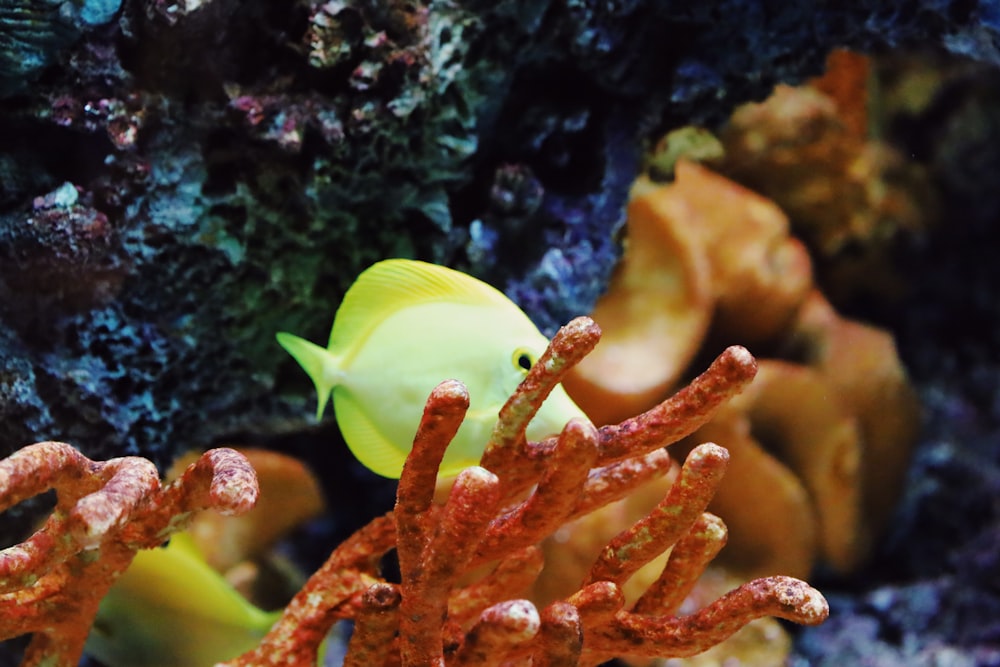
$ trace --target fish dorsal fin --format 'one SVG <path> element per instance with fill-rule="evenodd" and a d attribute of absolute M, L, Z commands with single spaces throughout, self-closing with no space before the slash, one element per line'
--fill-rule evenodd
<path fill-rule="evenodd" d="M 339 427 L 353 455 L 365 466 L 380 476 L 399 479 L 409 448 L 403 452 L 381 433 L 365 412 L 350 394 L 345 391 L 335 390 L 334 395 L 334 407 Z"/>
<path fill-rule="evenodd" d="M 511 302 L 503 293 L 486 283 L 453 269 L 416 260 L 404 259 L 389 259 L 374 264 L 363 272 L 348 290 L 337 312 L 329 341 L 329 349 L 341 351 L 366 339 L 370 331 L 389 316 L 403 308 L 429 302 L 468 303 L 478 305 L 490 304 L 511 307 Z"/>

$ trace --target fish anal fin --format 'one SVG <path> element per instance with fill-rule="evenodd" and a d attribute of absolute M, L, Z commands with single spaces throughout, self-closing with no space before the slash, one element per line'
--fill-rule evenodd
<path fill-rule="evenodd" d="M 395 479 L 399 479 L 409 448 L 403 452 L 383 435 L 356 401 L 347 391 L 335 391 L 334 396 L 334 405 L 338 424 L 351 452 L 364 465 L 378 475 Z"/>

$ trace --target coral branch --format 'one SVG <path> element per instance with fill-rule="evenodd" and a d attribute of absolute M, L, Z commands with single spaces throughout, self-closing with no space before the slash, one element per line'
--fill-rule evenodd
<path fill-rule="evenodd" d="M 58 504 L 42 528 L 22 543 L 0 551 L 0 640 L 32 632 L 22 666 L 77 663 L 101 599 L 140 549 L 157 547 L 175 531 L 182 529 L 193 510 L 208 508 L 231 514 L 246 512 L 256 502 L 258 488 L 255 474 L 244 457 L 231 449 L 220 449 L 208 451 L 173 484 L 161 489 L 155 466 L 150 461 L 132 456 L 95 463 L 65 443 L 45 442 L 26 447 L 0 463 L 0 507 L 5 508 L 50 489 L 56 490 Z"/>
<path fill-rule="evenodd" d="M 576 607 L 579 613 L 581 620 L 585 626 L 601 626 L 611 621 L 624 606 L 625 602 L 624 596 L 618 586 L 612 582 L 604 581 L 599 581 L 584 587 L 568 598 L 568 602 Z"/>
<path fill-rule="evenodd" d="M 68 486 L 60 500 L 71 506 L 77 496 L 92 492 L 100 486 L 93 474 L 101 467 L 88 459 L 70 445 L 57 442 L 42 442 L 22 448 L 0 462 L 0 511 L 4 511 L 25 500 L 57 486 Z M 70 488 L 65 482 L 75 479 L 80 480 Z M 79 489 L 76 496 L 72 496 L 71 489 Z"/>
<path fill-rule="evenodd" d="M 454 660 L 448 663 L 457 667 L 490 667 L 505 664 L 508 655 L 531 641 L 539 631 L 540 623 L 539 615 L 533 604 L 526 600 L 511 600 L 493 606 L 485 610 L 476 624 L 466 636 L 465 641 L 456 653 Z"/>
<path fill-rule="evenodd" d="M 647 482 L 665 475 L 675 468 L 676 464 L 665 449 L 656 449 L 646 455 L 618 462 L 591 471 L 586 484 L 577 500 L 570 518 L 577 518 L 625 497 Z"/>
<path fill-rule="evenodd" d="M 703 513 L 687 535 L 682 538 L 672 549 L 666 566 L 660 576 L 637 601 L 633 609 L 634 613 L 666 615 L 674 614 L 691 591 L 706 565 L 715 557 L 725 544 L 727 535 L 726 527 L 720 518 L 708 513 Z"/>
<path fill-rule="evenodd" d="M 766 616 L 773 616 L 806 625 L 816 625 L 827 618 L 829 610 L 826 600 L 817 591 L 798 579 L 778 576 L 754 580 L 732 591 L 697 613 L 686 617 L 658 617 L 625 612 L 618 613 L 610 625 L 591 629 L 586 622 L 587 650 L 612 656 L 642 656 L 647 657 L 668 656 L 683 657 L 697 654 L 720 642 L 754 619 Z"/>
<path fill-rule="evenodd" d="M 404 465 L 397 494 L 397 522 L 403 531 L 399 538 L 401 542 L 409 545 L 423 542 L 427 538 L 408 532 L 421 529 L 423 524 L 420 518 L 431 506 L 438 470 L 446 449 L 460 427 L 469 406 L 469 393 L 459 381 L 445 381 L 436 387 L 429 396 L 424 414 L 416 432 L 413 448 Z M 412 567 L 408 554 L 400 554 L 401 568 L 406 569 Z"/>
<path fill-rule="evenodd" d="M 725 449 L 713 444 L 704 444 L 695 448 L 689 455 L 678 477 L 665 497 L 650 514 L 619 535 L 607 546 L 590 571 L 589 582 L 610 581 L 620 585 L 641 567 L 671 547 L 684 535 L 707 506 L 723 476 L 729 457 Z"/>
<path fill-rule="evenodd" d="M 533 366 L 518 388 L 501 409 L 494 431 L 481 459 L 481 464 L 502 479 L 504 484 L 505 500 L 510 500 L 539 480 L 558 441 L 552 437 L 542 443 L 530 443 L 524 438 L 527 426 L 545 398 L 563 378 L 568 370 L 590 352 L 600 339 L 600 329 L 590 318 L 578 317 L 563 327 L 556 333 L 546 351 Z"/>
<path fill-rule="evenodd" d="M 692 433 L 707 422 L 721 405 L 744 390 L 757 373 L 757 361 L 744 347 L 732 346 L 719 355 L 709 368 L 677 393 L 650 410 L 616 425 L 600 427 L 599 432 L 600 453 L 597 464 L 603 466 L 644 455 L 675 442 Z M 513 497 L 536 482 L 548 465 L 557 441 L 553 437 L 537 444 L 523 440 L 523 429 L 518 427 L 521 437 L 510 436 L 503 447 L 491 444 L 483 455 L 482 465 L 496 472 L 504 480 L 505 498 Z M 536 382 L 557 384 L 570 366 L 569 361 L 577 362 L 580 358 L 566 354 L 566 366 L 558 366 L 558 372 L 539 363 L 534 366 L 525 382 L 537 378 Z M 508 433 L 508 425 L 499 422 L 493 434 Z M 600 330 L 587 329 L 586 345 Z M 507 404 L 520 398 L 520 387 Z M 559 342 L 566 344 L 574 340 L 568 336 Z M 511 419 L 520 419 L 524 415 L 514 414 Z"/>
<path fill-rule="evenodd" d="M 513 510 L 498 518 L 491 524 L 482 543 L 477 550 L 473 563 L 480 563 L 495 559 L 506 552 L 536 543 L 553 532 L 567 520 L 588 477 L 589 472 L 597 457 L 597 431 L 591 424 L 577 420 L 568 423 L 559 438 L 549 467 L 535 490 L 528 499 Z"/>
<path fill-rule="evenodd" d="M 4 510 L 17 503 L 54 488 L 58 491 L 57 506 L 43 527 L 24 542 L 0 551 L 0 594 L 29 587 L 59 564 L 77 553 L 94 545 L 102 531 L 118 528 L 144 495 L 159 485 L 154 465 L 147 460 L 132 457 L 101 463 L 93 462 L 66 443 L 42 442 L 23 448 L 0 463 L 0 505 Z"/>
<path fill-rule="evenodd" d="M 537 648 L 532 656 L 532 667 L 574 667 L 579 664 L 583 643 L 583 632 L 579 613 L 576 607 L 566 602 L 559 601 L 550 605 L 542 612 L 540 632 L 536 640 Z"/>
<path fill-rule="evenodd" d="M 314 664 L 319 647 L 334 622 L 340 618 L 354 618 L 363 604 L 363 594 L 371 586 L 382 582 L 374 576 L 378 560 L 396 544 L 395 524 L 391 514 L 374 520 L 336 548 L 324 564 L 307 582 L 286 607 L 282 615 L 256 649 L 222 664 L 227 667 L 254 667 L 261 664 L 280 665 L 293 665 Z"/>
<path fill-rule="evenodd" d="M 109 460 L 95 475 L 103 482 L 103 487 L 77 500 L 67 517 L 65 528 L 73 543 L 74 551 L 95 548 L 113 532 L 118 533 L 132 517 L 143 501 L 159 490 L 159 478 L 155 467 L 149 460 L 133 457 Z M 147 516 L 153 524 L 168 525 L 152 519 L 155 513 L 172 513 L 176 515 L 184 510 L 171 503 L 169 497 L 164 496 L 157 512 L 147 511 Z"/>
<path fill-rule="evenodd" d="M 480 581 L 465 587 L 453 593 L 448 602 L 448 618 L 461 627 L 474 619 L 487 607 L 509 597 L 527 590 L 539 575 L 544 565 L 544 558 L 541 550 L 536 546 L 530 546 L 506 557 L 497 566 L 495 570 Z"/>
<path fill-rule="evenodd" d="M 647 412 L 614 426 L 605 426 L 600 429 L 602 450 L 600 460 L 602 464 L 640 455 L 674 442 L 688 435 L 710 419 L 718 407 L 742 391 L 753 379 L 757 371 L 757 361 L 744 347 L 731 346 L 716 358 L 710 367 L 673 396 Z"/>
<path fill-rule="evenodd" d="M 398 629 L 398 609 L 401 603 L 401 594 L 396 586 L 385 583 L 375 583 L 362 596 L 362 603 L 344 661 L 343 667 L 368 667 L 385 663 L 393 647 L 393 639 Z"/>
<path fill-rule="evenodd" d="M 403 575 L 408 584 L 405 588 L 400 621 L 400 641 L 404 666 L 444 665 L 441 629 L 446 617 L 448 593 L 465 567 L 469 557 L 498 508 L 499 498 L 499 481 L 495 475 L 483 468 L 473 467 L 460 472 L 442 513 L 435 534 L 422 550 L 417 567 Z M 404 546 L 401 540 L 398 548 L 401 554 L 406 550 L 414 550 L 414 545 Z"/>
<path fill-rule="evenodd" d="M 533 366 L 515 394 L 511 396 L 500 411 L 499 418 L 483 457 L 481 464 L 503 478 L 517 466 L 511 466 L 507 457 L 524 442 L 527 427 L 546 397 L 561 381 L 566 372 L 586 356 L 598 343 L 601 333 L 600 328 L 592 319 L 579 316 L 561 328 L 552 339 L 546 351 Z"/>

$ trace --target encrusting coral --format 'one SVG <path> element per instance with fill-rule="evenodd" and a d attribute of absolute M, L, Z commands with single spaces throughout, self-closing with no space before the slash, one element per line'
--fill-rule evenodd
<path fill-rule="evenodd" d="M 159 546 L 175 532 L 184 528 L 192 513 L 210 508 L 227 515 L 239 515 L 253 508 L 259 494 L 256 475 L 244 456 L 229 448 L 211 449 L 189 466 L 177 480 L 162 487 L 154 463 L 140 457 L 122 457 L 103 462 L 92 461 L 68 444 L 44 441 L 24 448 L 0 462 L 0 511 L 54 488 L 58 502 L 44 525 L 23 542 L 0 551 L 0 640 L 28 633 L 33 634 L 21 666 L 77 664 L 99 604 L 111 585 L 127 568 L 138 551 Z"/>
<path fill-rule="evenodd" d="M 339 546 L 299 592 L 258 648 L 223 665 L 314 665 L 318 647 L 335 620 L 354 619 L 355 627 L 344 665 L 595 665 L 614 656 L 687 656 L 707 649 L 755 618 L 771 615 L 806 624 L 820 623 L 829 612 L 823 596 L 800 580 L 778 576 L 750 581 L 688 617 L 674 615 L 699 574 L 727 539 L 722 520 L 704 511 L 726 467 L 728 452 L 714 443 L 693 448 L 666 495 L 652 512 L 611 540 L 573 594 L 542 607 L 510 596 L 527 590 L 543 569 L 543 558 L 537 544 L 567 522 L 630 494 L 640 484 L 668 473 L 673 464 L 663 447 L 702 426 L 722 404 L 742 390 L 756 374 L 757 363 L 745 349 L 731 346 L 686 388 L 640 416 L 598 429 L 583 420 L 571 420 L 560 435 L 537 443 L 525 439 L 526 425 L 566 372 L 596 346 L 601 330 L 588 318 L 579 318 L 561 329 L 504 407 L 479 465 L 461 471 L 443 505 L 433 503 L 439 465 L 469 406 L 468 392 L 459 381 L 444 381 L 431 392 L 400 479 L 395 512 L 376 519 Z M 627 608 L 620 588 L 641 566 L 671 548 L 671 555 L 661 575 L 632 606 Z M 379 562 L 395 547 L 402 577 L 397 585 L 379 575 Z M 495 567 L 477 580 L 467 581 L 469 574 L 493 563 Z"/>

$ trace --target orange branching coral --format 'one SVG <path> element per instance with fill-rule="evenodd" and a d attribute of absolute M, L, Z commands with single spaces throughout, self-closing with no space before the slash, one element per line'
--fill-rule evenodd
<path fill-rule="evenodd" d="M 266 556 L 271 547 L 301 523 L 320 514 L 325 506 L 319 482 L 306 465 L 298 459 L 277 452 L 255 448 L 232 446 L 245 457 L 256 472 L 261 497 L 253 510 L 237 518 L 223 516 L 216 513 L 202 513 L 195 516 L 187 528 L 200 554 L 213 569 L 225 574 L 235 567 Z M 200 455 L 192 451 L 174 462 L 167 474 L 168 479 L 175 478 Z"/>
<path fill-rule="evenodd" d="M 623 259 L 617 268 L 606 293 L 597 303 L 592 316 L 605 329 L 601 347 L 576 367 L 566 379 L 566 389 L 594 422 L 600 424 L 612 423 L 642 411 L 658 402 L 676 382 L 697 351 L 697 347 L 707 331 L 713 306 L 711 268 L 696 225 L 678 225 L 671 222 L 690 218 L 690 207 L 667 188 L 654 188 L 641 182 L 634 187 L 628 206 L 628 232 Z M 647 351 L 641 358 L 629 352 L 638 347 Z"/>
<path fill-rule="evenodd" d="M 803 582 L 785 576 L 748 582 L 689 617 L 675 614 L 699 574 L 725 541 L 725 528 L 718 518 L 704 512 L 727 465 L 727 450 L 711 443 L 692 449 L 665 497 L 653 511 L 610 541 L 572 594 L 539 608 L 530 600 L 512 598 L 530 586 L 543 567 L 538 543 L 566 523 L 627 495 L 638 485 L 667 473 L 673 464 L 662 447 L 693 432 L 755 376 L 756 362 L 744 348 L 730 347 L 687 387 L 646 413 L 600 430 L 583 421 L 572 420 L 559 436 L 540 442 L 527 442 L 524 430 L 543 400 L 569 369 L 593 348 L 601 333 L 590 318 L 577 318 L 559 332 L 504 408 L 480 464 L 459 474 L 443 506 L 433 503 L 437 473 L 446 447 L 464 419 L 470 400 L 462 383 L 443 382 L 431 393 L 400 479 L 395 512 L 375 520 L 339 547 L 294 599 L 259 647 L 225 665 L 313 665 L 319 644 L 334 620 L 350 618 L 356 622 L 345 665 L 456 665 L 594 665 L 613 656 L 682 656 L 695 654 L 725 638 L 754 618 L 771 615 L 806 624 L 820 623 L 829 612 L 823 596 Z M 671 548 L 671 555 L 659 578 L 634 605 L 627 605 L 620 588 L 641 566 Z M 377 562 L 395 546 L 402 576 L 398 585 L 380 579 Z M 487 574 L 468 580 L 486 565 Z"/>
<path fill-rule="evenodd" d="M 0 640 L 32 632 L 22 666 L 77 664 L 99 603 L 114 581 L 125 571 L 138 550 L 159 546 L 174 532 L 183 528 L 194 511 L 210 508 L 227 515 L 241 514 L 252 508 L 259 494 L 255 473 L 244 457 L 231 449 L 219 448 L 205 453 L 174 482 L 162 487 L 154 465 L 144 458 L 126 457 L 96 463 L 69 445 L 53 441 L 30 445 L 0 462 L 0 511 L 29 498 L 55 488 L 58 503 L 44 525 L 24 542 L 0 551 Z"/>

